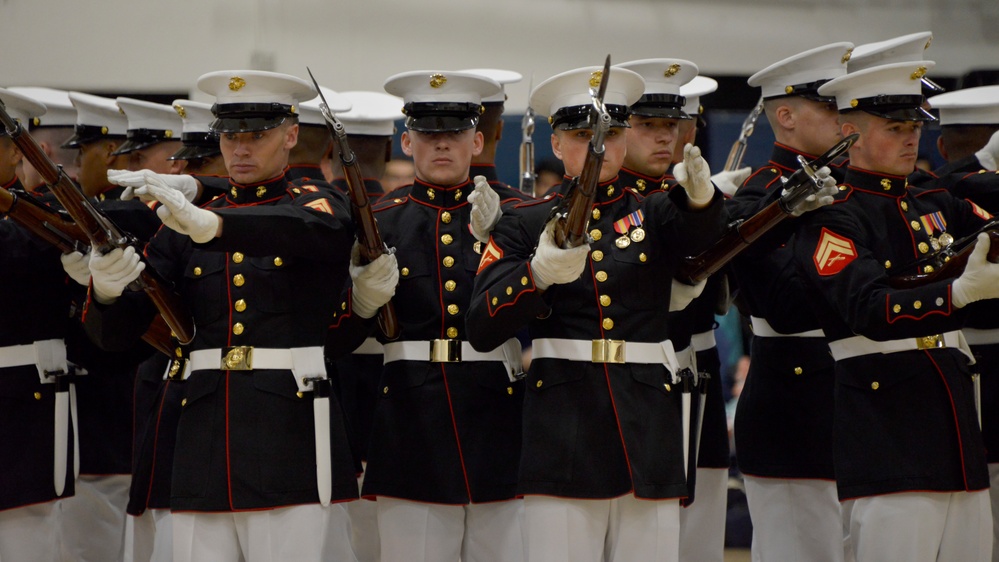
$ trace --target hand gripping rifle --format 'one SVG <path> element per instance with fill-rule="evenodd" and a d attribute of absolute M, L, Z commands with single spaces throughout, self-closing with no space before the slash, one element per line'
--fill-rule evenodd
<path fill-rule="evenodd" d="M 522 140 L 520 148 L 520 180 L 519 189 L 523 193 L 533 196 L 536 179 L 534 153 L 533 135 L 535 124 L 535 113 L 532 107 L 528 107 L 521 122 L 522 132 Z"/>
<path fill-rule="evenodd" d="M 582 171 L 578 177 L 574 178 L 562 202 L 555 210 L 557 221 L 554 230 L 554 240 L 559 247 L 566 249 L 580 246 L 588 241 L 586 230 L 596 196 L 596 189 L 599 182 L 605 148 L 604 139 L 610 127 L 611 117 L 603 101 L 610 76 L 610 55 L 607 55 L 599 83 L 599 89 L 590 88 L 592 103 L 589 116 L 589 124 L 593 131 L 593 136 L 590 140 Z"/>
<path fill-rule="evenodd" d="M 744 121 L 738 138 L 733 144 L 723 169 L 725 171 L 733 171 L 741 167 L 748 143 L 748 138 L 753 134 L 756 122 L 764 110 L 764 99 L 761 97 L 758 103 Z"/>
<path fill-rule="evenodd" d="M 693 285 L 705 279 L 717 271 L 759 238 L 789 216 L 804 199 L 818 191 L 819 183 L 815 176 L 817 170 L 827 165 L 836 158 L 847 151 L 858 138 L 859 134 L 847 136 L 810 163 L 801 156 L 797 156 L 802 168 L 787 178 L 782 178 L 783 184 L 782 196 L 746 220 L 733 223 L 725 235 L 706 250 L 697 256 L 685 258 L 676 277 L 679 281 Z"/>
<path fill-rule="evenodd" d="M 11 139 L 33 166 L 42 176 L 52 192 L 93 248 L 105 254 L 114 249 L 137 245 L 137 240 L 117 227 L 109 218 L 97 210 L 72 179 L 60 168 L 56 166 L 19 122 L 15 121 L 6 111 L 4 104 L 0 101 L 0 121 Z M 194 337 L 194 320 L 179 299 L 150 268 L 146 268 L 128 288 L 146 292 L 173 333 L 181 344 L 189 343 Z M 172 345 L 167 344 L 166 349 L 171 355 Z"/>
<path fill-rule="evenodd" d="M 935 281 L 955 278 L 962 274 L 972 251 L 976 245 L 978 233 L 987 232 L 990 238 L 990 247 L 987 257 L 988 262 L 999 263 L 999 220 L 993 219 L 974 233 L 956 241 L 946 232 L 939 237 L 939 249 L 900 269 L 909 270 L 916 267 L 917 273 L 896 275 L 889 278 L 890 287 L 897 289 L 906 289 L 922 286 Z"/>
<path fill-rule="evenodd" d="M 348 188 L 352 214 L 358 224 L 356 233 L 360 249 L 360 256 L 363 264 L 370 263 L 382 255 L 389 252 L 382 240 L 371 208 L 355 153 L 350 149 L 346 131 L 342 123 L 331 111 L 316 80 L 309 69 L 307 69 L 321 99 L 320 110 L 337 148 Z M 397 339 L 401 331 L 394 305 L 390 299 L 378 312 L 378 325 L 385 337 L 391 340 Z"/>

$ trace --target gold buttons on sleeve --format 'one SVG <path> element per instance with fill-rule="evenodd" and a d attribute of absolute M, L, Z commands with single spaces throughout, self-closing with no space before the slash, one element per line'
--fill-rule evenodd
<path fill-rule="evenodd" d="M 593 210 L 592 208 L 591 216 L 593 220 L 599 220 L 601 216 L 601 212 L 599 209 L 595 208 Z"/>
<path fill-rule="evenodd" d="M 193 272 L 194 276 L 198 276 L 202 275 L 203 270 L 199 267 L 194 267 Z"/>
<path fill-rule="evenodd" d="M 459 309 L 458 305 L 454 304 L 450 304 L 447 308 L 448 313 L 453 316 L 453 315 L 457 315 L 459 313 Z"/>
<path fill-rule="evenodd" d="M 238 287 L 242 287 L 245 283 L 245 279 L 243 275 L 241 274 L 236 274 L 233 278 L 233 284 Z"/>
<path fill-rule="evenodd" d="M 443 260 L 443 265 L 447 268 L 449 268 L 453 266 L 455 262 L 454 258 L 450 256 L 446 256 Z"/>
<path fill-rule="evenodd" d="M 522 286 L 526 286 L 528 284 L 529 280 L 526 276 L 523 276 L 520 281 Z"/>
<path fill-rule="evenodd" d="M 900 204 L 902 210 L 904 211 L 908 211 L 908 206 L 906 202 L 904 201 L 903 200 Z"/>
<path fill-rule="evenodd" d="M 644 263 L 647 262 L 647 255 L 644 253 L 640 253 L 639 258 L 640 262 Z"/>
<path fill-rule="evenodd" d="M 43 395 L 39 392 L 34 392 L 33 396 L 35 400 L 41 400 L 42 396 Z"/>
<path fill-rule="evenodd" d="M 513 290 L 511 286 L 507 286 L 509 287 L 506 287 L 505 292 L 508 296 L 511 295 L 512 295 Z"/>
<path fill-rule="evenodd" d="M 453 242 L 453 238 L 452 235 L 448 234 L 444 234 L 441 238 L 442 243 L 445 245 L 449 245 Z"/>
<path fill-rule="evenodd" d="M 596 250 L 591 253 L 591 257 L 593 261 L 598 262 L 602 260 L 604 256 L 603 252 L 599 250 Z"/>
<path fill-rule="evenodd" d="M 445 290 L 449 292 L 453 292 L 456 288 L 456 282 L 453 280 L 449 280 L 445 282 L 444 286 Z"/>
<path fill-rule="evenodd" d="M 886 269 L 890 269 L 892 265 L 890 260 L 886 260 L 885 263 L 885 267 Z"/>
<path fill-rule="evenodd" d="M 917 300 L 913 303 L 913 307 L 917 310 L 921 309 L 922 305 L 921 301 Z"/>
<path fill-rule="evenodd" d="M 400 272 L 403 277 L 405 277 L 409 275 L 410 271 L 408 267 L 405 267 L 401 268 Z"/>
<path fill-rule="evenodd" d="M 186 406 L 187 402 L 187 399 L 185 398 L 183 398 L 181 402 L 181 406 L 183 407 Z"/>
<path fill-rule="evenodd" d="M 452 338 L 453 339 L 458 337 L 458 330 L 454 327 L 449 327 L 446 332 L 448 338 Z"/>
<path fill-rule="evenodd" d="M 446 211 L 444 211 L 441 215 L 441 221 L 446 224 L 450 223 L 452 219 L 452 217 L 450 213 Z"/>
<path fill-rule="evenodd" d="M 543 382 L 542 380 L 538 380 L 536 384 L 537 389 L 538 388 L 540 388 L 543 386 Z"/>
<path fill-rule="evenodd" d="M 241 323 L 237 322 L 237 323 L 233 325 L 233 329 L 232 330 L 235 335 L 241 335 L 244 331 L 244 325 Z"/>
<path fill-rule="evenodd" d="M 607 295 L 600 295 L 599 300 L 600 304 L 605 307 L 610 306 L 611 302 L 611 298 Z"/>
<path fill-rule="evenodd" d="M 234 307 L 237 312 L 242 312 L 246 310 L 246 303 L 244 299 L 239 299 L 234 303 Z"/>
<path fill-rule="evenodd" d="M 384 386 L 382 390 L 383 394 L 387 394 L 389 392 L 389 388 L 388 386 Z"/>
<path fill-rule="evenodd" d="M 895 305 L 894 305 L 892 309 L 894 313 L 899 313 L 901 310 L 901 306 L 897 304 Z"/>
<path fill-rule="evenodd" d="M 498 298 L 494 297 L 491 300 L 491 304 L 494 306 L 498 304 Z"/>
<path fill-rule="evenodd" d="M 591 238 L 595 241 L 599 241 L 602 237 L 602 232 L 598 229 L 592 229 L 589 234 Z"/>
<path fill-rule="evenodd" d="M 236 252 L 232 254 L 232 260 L 233 262 L 238 264 L 243 262 L 244 260 L 244 254 L 240 253 L 241 252 Z"/>
<path fill-rule="evenodd" d="M 608 278 L 608 274 L 604 271 L 598 271 L 595 275 L 596 280 L 599 282 L 605 282 Z"/>
<path fill-rule="evenodd" d="M 878 390 L 880 385 L 879 386 L 879 382 L 875 381 L 871 383 L 871 386 L 872 390 Z"/>
<path fill-rule="evenodd" d="M 613 320 L 609 318 L 605 318 L 602 322 L 602 326 L 605 330 L 609 330 L 613 329 L 614 325 L 614 321 Z"/>
<path fill-rule="evenodd" d="M 275 257 L 273 261 L 274 265 L 279 267 L 283 265 L 283 261 L 281 257 Z"/>
<path fill-rule="evenodd" d="M 803 369 L 800 367 L 795 367 L 794 370 L 794 374 L 796 375 L 800 375 L 803 373 Z"/>

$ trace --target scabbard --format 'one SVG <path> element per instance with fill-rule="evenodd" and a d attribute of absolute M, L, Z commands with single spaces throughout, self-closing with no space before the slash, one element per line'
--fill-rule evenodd
<path fill-rule="evenodd" d="M 53 482 L 56 496 L 61 496 L 64 491 L 67 473 L 68 461 L 68 432 L 70 416 L 70 384 L 61 377 L 56 380 L 54 420 L 54 459 Z"/>
<path fill-rule="evenodd" d="M 331 385 L 329 379 L 323 379 L 313 382 L 313 400 L 315 431 L 316 459 L 316 470 L 317 486 L 321 505 L 326 506 L 330 505 L 332 490 L 332 474 L 330 436 L 329 428 L 330 420 L 330 401 Z"/>

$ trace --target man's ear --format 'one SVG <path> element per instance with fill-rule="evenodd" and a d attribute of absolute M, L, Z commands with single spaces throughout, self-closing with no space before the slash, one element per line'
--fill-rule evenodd
<path fill-rule="evenodd" d="M 285 144 L 284 145 L 285 149 L 290 151 L 297 143 L 299 131 L 299 126 L 297 123 L 290 126 L 286 132 Z"/>
<path fill-rule="evenodd" d="M 484 147 L 484 136 L 480 131 L 476 131 L 473 136 L 473 148 L 472 155 L 477 156 L 481 154 Z"/>
<path fill-rule="evenodd" d="M 559 136 L 554 133 L 552 133 L 550 140 L 552 149 L 555 157 L 562 161 L 563 157 L 560 145 L 561 144 Z"/>
<path fill-rule="evenodd" d="M 942 135 L 936 139 L 936 146 L 938 151 L 945 161 L 949 161 L 948 153 Z"/>
<path fill-rule="evenodd" d="M 504 122 L 501 118 L 497 123 L 495 138 L 494 140 L 497 141 L 501 140 L 504 124 Z"/>
<path fill-rule="evenodd" d="M 401 148 L 403 152 L 406 156 L 413 157 L 412 144 L 412 140 L 409 131 L 404 131 L 401 135 Z"/>
<path fill-rule="evenodd" d="M 796 117 L 792 108 L 787 105 L 781 105 L 776 108 L 774 115 L 777 122 L 783 128 L 790 130 L 794 129 L 796 122 Z"/>

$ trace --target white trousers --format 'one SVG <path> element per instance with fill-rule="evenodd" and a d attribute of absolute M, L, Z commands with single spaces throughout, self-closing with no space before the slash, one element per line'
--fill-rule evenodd
<path fill-rule="evenodd" d="M 359 562 L 380 562 L 380 548 L 376 501 L 362 500 L 350 502 L 346 505 L 351 525 L 351 542 L 354 553 Z M 358 479 L 358 490 L 363 488 L 364 471 Z M 366 462 L 361 465 L 366 467 Z"/>
<path fill-rule="evenodd" d="M 445 505 L 416 502 L 381 496 L 376 501 L 382 562 L 457 562 L 459 558 L 463 562 L 520 562 L 525 557 L 523 525 L 524 504 L 522 500 L 515 500 L 465 505 Z"/>
<path fill-rule="evenodd" d="M 988 491 L 973 492 L 939 493 L 896 493 L 856 499 L 851 512 L 851 535 L 857 562 L 879 562 L 889 560 L 903 560 L 907 562 L 987 562 L 992 554 L 992 525 Z"/>
<path fill-rule="evenodd" d="M 124 560 L 126 513 L 131 475 L 80 475 L 76 481 L 76 495 L 59 502 L 62 531 L 62 555 L 65 560 L 103 562 L 114 562 Z"/>
<path fill-rule="evenodd" d="M 572 499 L 543 496 L 527 496 L 524 500 L 527 532 L 528 562 L 623 562 L 638 561 L 677 562 L 679 558 L 679 500 L 642 500 L 629 495 L 614 499 L 598 500 Z"/>
<path fill-rule="evenodd" d="M 728 470 L 715 468 L 697 468 L 694 501 L 689 507 L 679 509 L 680 536 L 679 541 L 679 559 L 685 561 L 710 562 L 723 562 L 724 556 L 725 528 L 727 511 L 727 496 Z"/>
<path fill-rule="evenodd" d="M 991 509 L 993 521 L 993 539 L 992 562 L 999 562 L 999 464 L 989 464 L 990 484 L 990 490 L 989 490 Z"/>
<path fill-rule="evenodd" d="M 168 509 L 147 509 L 141 516 L 128 516 L 128 521 L 132 532 L 131 537 L 132 543 L 131 558 L 132 562 L 171 562 L 173 558 L 172 515 Z M 126 558 L 130 555 L 126 551 Z"/>
<path fill-rule="evenodd" d="M 813 562 L 842 562 L 844 558 L 843 522 L 835 482 L 813 479 L 787 479 L 754 477 L 746 475 L 744 479 L 748 506 L 753 526 L 752 550 L 752 561 L 759 562 L 808 561 Z"/>
<path fill-rule="evenodd" d="M 0 511 L 0 560 L 14 562 L 22 561 L 31 562 L 60 562 L 60 518 L 58 503 L 66 500 L 64 499 Z"/>
<path fill-rule="evenodd" d="M 323 508 L 319 503 L 249 512 L 172 512 L 174 562 L 272 562 L 301 561 L 356 562 L 349 544 L 349 520 L 343 503 L 335 503 Z M 331 520 L 341 521 L 339 525 L 331 525 Z M 337 533 L 331 533 L 330 529 L 337 529 Z"/>

